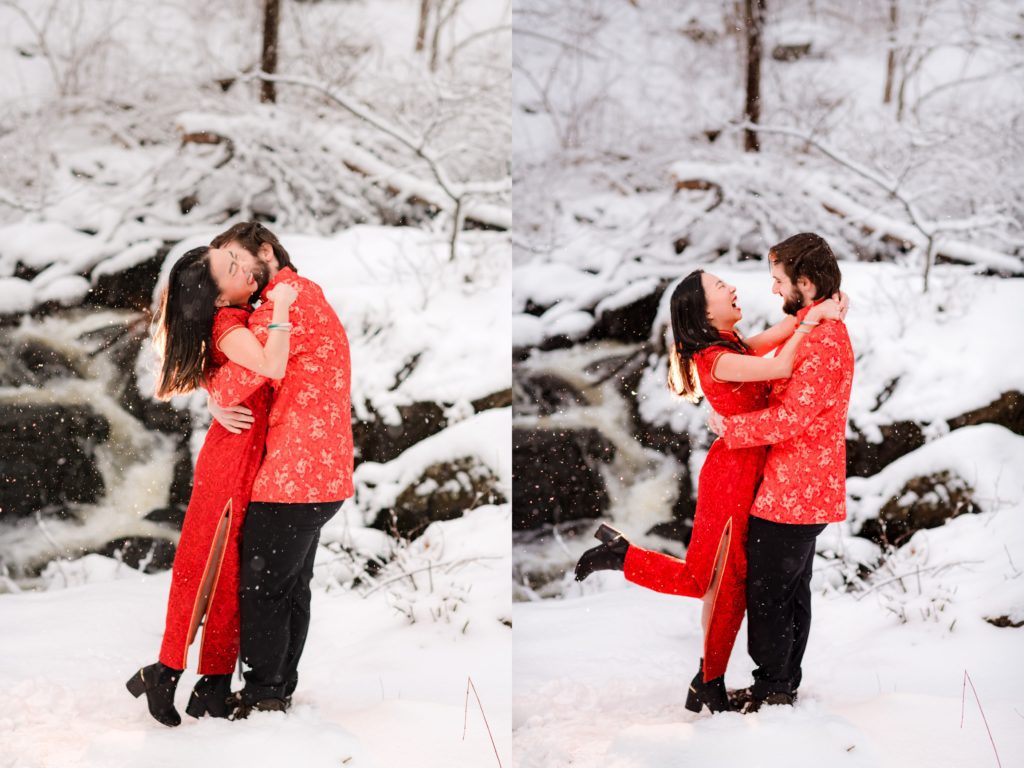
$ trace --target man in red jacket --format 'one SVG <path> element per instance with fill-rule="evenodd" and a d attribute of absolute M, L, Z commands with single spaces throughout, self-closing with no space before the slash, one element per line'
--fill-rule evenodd
<path fill-rule="evenodd" d="M 238 713 L 244 715 L 251 708 L 284 710 L 298 681 L 297 669 L 310 622 L 310 582 L 321 528 L 353 493 L 353 444 L 351 423 L 349 346 L 343 326 L 318 285 L 298 275 L 276 236 L 258 222 L 238 224 L 213 239 L 212 247 L 228 249 L 243 267 L 251 269 L 262 302 L 252 314 L 248 327 L 261 342 L 267 340 L 273 307 L 265 296 L 279 282 L 289 283 L 299 294 L 290 309 L 290 350 L 284 378 L 272 381 L 232 362 L 220 367 L 208 384 L 211 412 L 227 429 L 247 428 L 245 409 L 232 408 L 269 380 L 272 390 L 265 456 L 256 477 L 241 536 L 240 610 L 241 618 L 240 651 L 247 668 Z"/>
<path fill-rule="evenodd" d="M 801 663 L 809 635 L 811 615 L 810 583 L 816 536 L 830 523 L 845 520 L 845 449 L 846 419 L 853 377 L 854 358 L 846 327 L 841 321 L 810 324 L 804 320 L 811 306 L 839 291 L 841 276 L 836 260 L 826 241 L 813 233 L 800 233 L 774 246 L 769 253 L 774 292 L 784 298 L 783 310 L 801 320 L 796 332 L 809 334 L 798 350 L 790 378 L 773 382 L 767 409 L 725 418 L 713 416 L 709 423 L 730 448 L 770 445 L 762 480 L 751 512 L 747 548 L 748 651 L 756 667 L 745 711 L 754 711 L 763 704 L 793 704 L 801 678 Z"/>

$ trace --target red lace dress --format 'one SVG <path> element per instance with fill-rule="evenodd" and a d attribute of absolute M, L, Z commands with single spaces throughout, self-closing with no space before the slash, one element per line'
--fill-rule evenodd
<path fill-rule="evenodd" d="M 747 564 L 745 550 L 749 512 L 763 474 L 766 452 L 764 446 L 730 449 L 722 439 L 715 439 L 700 471 L 693 533 L 685 560 L 631 546 L 625 560 L 625 576 L 629 581 L 662 593 L 703 598 L 704 655 L 703 670 L 705 682 L 724 674 L 745 610 L 745 591 Z M 723 347 L 709 347 L 694 356 L 702 390 L 712 408 L 725 417 L 766 408 L 769 388 L 767 382 L 727 382 L 716 380 L 711 372 L 719 355 L 733 351 Z"/>
<path fill-rule="evenodd" d="M 205 620 L 198 664 L 199 674 L 230 674 L 235 668 L 239 642 L 239 535 L 255 477 L 264 453 L 270 398 L 269 386 L 262 386 L 246 398 L 243 404 L 251 410 L 255 420 L 251 428 L 235 435 L 215 421 L 211 424 L 195 466 L 193 488 L 175 557 L 164 633 L 159 660 L 174 669 L 185 669 L 189 649 L 201 621 Z M 251 310 L 227 306 L 216 313 L 213 330 L 213 364 L 219 368 L 229 361 L 216 344 L 228 332 L 238 327 L 246 327 Z"/>

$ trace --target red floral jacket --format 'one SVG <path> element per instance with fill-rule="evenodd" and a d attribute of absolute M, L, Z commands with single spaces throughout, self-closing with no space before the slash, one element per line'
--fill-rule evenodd
<path fill-rule="evenodd" d="M 252 501 L 287 503 L 307 503 L 340 501 L 354 494 L 352 476 L 354 459 L 350 398 L 350 357 L 347 336 L 337 316 L 318 285 L 286 267 L 277 273 L 261 294 L 262 304 L 253 311 L 247 326 L 263 344 L 267 340 L 273 304 L 265 299 L 266 293 L 279 282 L 287 282 L 299 293 L 288 314 L 292 326 L 289 357 L 284 379 L 273 381 L 239 365 L 230 362 L 220 367 L 206 385 L 211 397 L 222 406 L 236 405 L 269 380 L 272 392 L 265 456 L 254 483 Z"/>
<path fill-rule="evenodd" d="M 826 321 L 815 327 L 798 349 L 791 378 L 773 381 L 768 408 L 726 418 L 723 438 L 730 449 L 770 444 L 761 485 L 750 513 L 754 516 L 779 523 L 796 524 L 830 523 L 844 520 L 846 516 L 845 480 L 846 476 L 846 420 L 854 369 L 853 351 L 845 325 L 836 321 Z M 802 320 L 809 310 L 808 306 L 797 315 Z"/>

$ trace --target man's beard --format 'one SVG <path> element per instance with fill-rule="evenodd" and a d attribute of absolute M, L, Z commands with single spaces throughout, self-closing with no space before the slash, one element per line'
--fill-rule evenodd
<path fill-rule="evenodd" d="M 794 285 L 789 295 L 784 297 L 783 311 L 787 314 L 795 316 L 804 306 L 804 300 L 802 295 Z"/>
<path fill-rule="evenodd" d="M 253 294 L 250 298 L 250 303 L 255 302 L 260 296 L 270 281 L 269 268 L 266 263 L 257 259 L 255 262 L 251 271 L 252 276 L 256 282 L 257 286 Z"/>

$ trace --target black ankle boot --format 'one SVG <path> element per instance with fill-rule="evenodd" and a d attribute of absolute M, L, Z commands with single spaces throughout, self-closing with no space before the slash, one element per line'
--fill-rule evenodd
<path fill-rule="evenodd" d="M 703 707 L 707 706 L 712 713 L 724 711 L 732 711 L 733 707 L 726 690 L 723 676 L 704 682 L 703 675 L 703 661 L 702 659 L 698 672 L 691 682 L 685 704 L 686 709 L 696 713 L 701 712 Z"/>
<path fill-rule="evenodd" d="M 163 724 L 171 727 L 180 725 L 181 719 L 174 706 L 174 695 L 182 670 L 175 670 L 158 662 L 140 669 L 126 684 L 130 693 L 137 698 L 145 692 L 150 713 L 155 719 Z"/>
<path fill-rule="evenodd" d="M 623 570 L 626 556 L 630 545 L 620 532 L 603 523 L 598 529 L 594 536 L 604 543 L 585 551 L 579 560 L 575 568 L 575 580 L 583 582 L 592 572 L 600 570 Z"/>
<path fill-rule="evenodd" d="M 191 716 L 197 718 L 207 715 L 212 717 L 227 718 L 231 711 L 228 704 L 228 700 L 231 696 L 230 684 L 231 680 L 231 673 L 220 675 L 208 675 L 201 677 L 194 687 L 185 712 Z"/>

